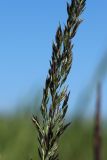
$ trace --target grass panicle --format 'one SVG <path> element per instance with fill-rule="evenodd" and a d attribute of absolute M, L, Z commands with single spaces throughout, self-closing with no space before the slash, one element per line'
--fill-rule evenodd
<path fill-rule="evenodd" d="M 64 84 L 70 71 L 72 63 L 72 49 L 73 47 L 72 40 L 75 35 L 78 28 L 78 27 L 82 21 L 79 17 L 83 11 L 85 7 L 85 0 L 71 0 L 71 4 L 67 3 L 67 11 L 68 15 L 67 22 L 63 30 L 60 24 L 59 26 L 58 26 L 55 38 L 55 42 L 53 42 L 52 47 L 52 57 L 50 63 L 50 68 L 48 72 L 48 75 L 46 79 L 45 86 L 43 90 L 43 97 L 40 110 L 41 110 L 42 117 L 42 121 L 38 120 L 38 117 L 37 117 L 33 115 L 32 119 L 37 129 L 38 133 L 38 139 L 39 145 L 38 149 L 39 157 L 42 160 L 57 160 L 59 159 L 58 150 L 58 141 L 60 137 L 68 126 L 71 124 L 69 123 L 65 124 L 65 117 L 68 107 L 69 94 L 68 89 Z"/>

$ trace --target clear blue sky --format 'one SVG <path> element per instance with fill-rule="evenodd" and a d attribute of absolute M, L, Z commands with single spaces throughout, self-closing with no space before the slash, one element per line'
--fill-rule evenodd
<path fill-rule="evenodd" d="M 38 91 L 39 88 L 43 87 L 47 73 L 49 65 L 49 61 L 51 56 L 51 44 L 54 39 L 55 31 L 60 21 L 63 26 L 65 22 L 67 16 L 66 9 L 66 0 L 56 0 L 52 1 L 48 0 L 47 1 L 33 0 L 2 0 L 0 3 L 0 112 L 7 112 L 12 110 L 17 103 L 25 96 L 33 90 Z M 72 110 L 73 110 L 72 106 L 74 106 L 78 96 L 81 91 L 90 81 L 94 73 L 96 68 L 102 57 L 104 52 L 107 48 L 107 1 L 105 0 L 100 1 L 96 0 L 92 1 L 91 0 L 87 0 L 87 4 L 85 12 L 82 16 L 84 21 L 80 27 L 75 38 L 73 42 L 74 43 L 73 56 L 74 58 L 72 70 L 69 76 L 69 80 L 68 81 L 71 92 L 70 103 Z M 107 110 L 106 108 L 107 106 L 107 77 L 103 84 L 103 113 L 105 114 Z"/>

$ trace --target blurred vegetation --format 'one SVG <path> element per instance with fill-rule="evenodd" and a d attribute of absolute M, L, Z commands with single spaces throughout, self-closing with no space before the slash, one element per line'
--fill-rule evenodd
<path fill-rule="evenodd" d="M 0 160 L 32 160 L 36 160 L 38 159 L 37 148 L 37 137 L 36 132 L 31 120 L 31 114 L 30 116 L 27 114 L 19 116 L 1 117 L 0 120 Z M 73 159 L 78 160 L 92 160 L 93 158 L 93 123 L 88 121 L 80 121 L 72 120 L 71 128 L 67 129 L 67 130 L 63 136 L 60 141 L 60 148 L 59 146 L 60 158 L 62 160 L 69 160 Z M 102 132 L 103 143 L 102 144 L 102 160 L 106 160 L 107 156 L 107 150 L 106 152 L 107 146 L 107 132 L 106 127 L 103 127 Z"/>

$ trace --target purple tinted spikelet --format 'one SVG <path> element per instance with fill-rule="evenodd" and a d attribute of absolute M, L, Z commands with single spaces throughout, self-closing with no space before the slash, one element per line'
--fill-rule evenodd
<path fill-rule="evenodd" d="M 68 126 L 71 124 L 69 123 L 64 125 L 64 121 L 66 113 L 68 108 L 69 92 L 67 91 L 67 87 L 64 86 L 64 83 L 66 80 L 70 71 L 72 63 L 72 49 L 73 47 L 72 40 L 76 33 L 77 29 L 81 22 L 80 18 L 79 17 L 83 11 L 85 6 L 85 0 L 72 0 L 70 4 L 67 3 L 67 11 L 68 15 L 67 22 L 63 30 L 60 24 L 56 32 L 55 41 L 52 46 L 52 55 L 50 63 L 50 67 L 43 91 L 43 95 L 41 107 L 42 121 L 43 122 L 39 122 L 37 117 L 33 116 L 32 119 L 37 129 L 38 133 L 38 139 L 39 145 L 38 149 L 39 159 L 44 160 L 59 160 L 58 149 L 58 141 L 60 137 Z"/>

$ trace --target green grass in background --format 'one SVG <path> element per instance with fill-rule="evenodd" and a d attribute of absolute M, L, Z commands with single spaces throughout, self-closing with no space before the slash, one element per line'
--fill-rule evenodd
<path fill-rule="evenodd" d="M 0 120 L 0 160 L 29 160 L 32 158 L 33 160 L 37 160 L 38 159 L 37 146 L 37 139 L 35 129 L 32 123 L 30 116 L 22 116 L 20 117 L 16 116 L 18 117 L 14 117 L 6 118 L 8 117 L 2 118 Z M 93 160 L 93 126 L 92 124 L 88 122 L 85 123 L 73 121 L 71 126 L 65 133 L 62 137 L 60 141 L 60 148 L 59 146 L 60 158 L 62 160 Z M 106 152 L 107 146 L 107 133 L 106 129 L 103 129 L 103 134 L 102 132 L 103 137 L 102 150 L 102 160 L 106 160 L 107 158 L 107 150 Z"/>

